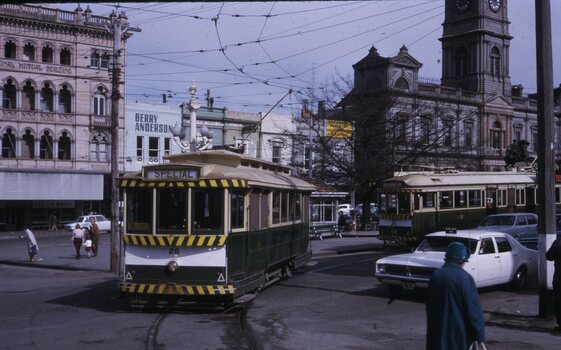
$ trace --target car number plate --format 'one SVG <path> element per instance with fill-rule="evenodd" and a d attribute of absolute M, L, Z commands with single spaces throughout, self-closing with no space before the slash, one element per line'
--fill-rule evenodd
<path fill-rule="evenodd" d="M 406 290 L 411 290 L 415 289 L 415 283 L 413 282 L 408 282 L 403 281 L 401 284 L 402 288 Z"/>

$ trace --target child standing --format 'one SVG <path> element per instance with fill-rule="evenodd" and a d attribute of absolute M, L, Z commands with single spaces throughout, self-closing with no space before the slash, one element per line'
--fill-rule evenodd
<path fill-rule="evenodd" d="M 93 253 L 92 240 L 88 238 L 84 243 L 85 249 L 85 250 L 87 253 L 88 258 L 92 257 L 93 255 Z"/>

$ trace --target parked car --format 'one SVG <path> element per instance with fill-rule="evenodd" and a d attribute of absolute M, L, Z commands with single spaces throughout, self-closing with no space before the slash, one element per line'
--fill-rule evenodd
<path fill-rule="evenodd" d="M 348 216 L 350 216 L 353 209 L 354 208 L 350 205 L 352 204 L 341 204 L 339 205 L 338 206 L 338 213 L 343 213 L 343 215 Z"/>
<path fill-rule="evenodd" d="M 538 217 L 535 213 L 507 213 L 505 214 L 495 214 L 487 216 L 477 228 L 481 229 L 506 233 L 514 235 L 534 229 L 537 229 Z"/>
<path fill-rule="evenodd" d="M 513 235 L 521 244 L 529 248 L 537 250 L 538 242 L 538 229 L 536 224 L 536 227 L 527 230 Z M 556 231 L 557 237 L 561 237 L 561 213 L 557 213 L 555 221 L 556 223 Z"/>
<path fill-rule="evenodd" d="M 100 232 L 104 231 L 109 232 L 111 231 L 111 221 L 104 216 L 96 214 L 86 215 L 78 217 L 74 222 L 65 224 L 64 227 L 67 231 L 71 231 L 76 228 L 76 224 L 79 224 L 81 228 L 85 228 L 89 229 L 91 226 L 91 221 L 95 220 L 99 228 Z"/>
<path fill-rule="evenodd" d="M 388 284 L 391 296 L 396 296 L 404 289 L 412 290 L 418 288 L 427 288 L 433 271 L 443 266 L 446 248 L 451 242 L 458 241 L 466 245 L 471 255 L 468 262 L 464 265 L 464 269 L 472 275 L 478 288 L 494 285 L 509 283 L 516 289 L 523 288 L 526 282 L 527 276 L 536 273 L 538 256 L 537 251 L 524 247 L 511 235 L 501 232 L 481 230 L 439 231 L 428 235 L 413 253 L 395 255 L 380 259 L 376 262 L 375 275 L 381 283 Z"/>

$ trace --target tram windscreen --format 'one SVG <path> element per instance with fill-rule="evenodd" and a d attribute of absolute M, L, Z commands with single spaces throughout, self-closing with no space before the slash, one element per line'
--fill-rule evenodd
<path fill-rule="evenodd" d="M 175 188 L 163 188 L 157 190 L 157 229 L 158 227 L 157 233 L 165 234 L 170 233 L 186 233 L 187 203 L 187 190 Z"/>
<path fill-rule="evenodd" d="M 192 229 L 193 233 L 212 234 L 218 234 L 222 233 L 223 221 L 224 195 L 224 190 L 208 189 L 194 189 L 192 192 Z"/>
<path fill-rule="evenodd" d="M 152 189 L 127 189 L 126 210 L 127 210 L 126 225 L 126 229 L 127 233 L 151 233 L 152 223 Z"/>

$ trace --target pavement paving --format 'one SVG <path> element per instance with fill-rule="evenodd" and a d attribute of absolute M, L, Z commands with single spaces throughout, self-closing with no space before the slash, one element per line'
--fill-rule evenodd
<path fill-rule="evenodd" d="M 52 231 L 38 230 L 34 232 L 40 249 L 35 263 L 28 262 L 25 240 L 18 237 L 21 232 L 0 232 L 0 264 L 18 265 L 33 268 L 44 268 L 70 270 L 81 270 L 110 271 L 110 235 L 102 233 L 99 242 L 100 249 L 97 257 L 88 258 L 84 251 L 80 260 L 76 259 L 74 248 L 71 241 L 71 233 L 64 230 Z M 519 328 L 541 330 L 551 330 L 555 325 L 554 319 L 539 318 L 539 296 L 537 284 L 533 283 L 520 292 L 509 292 L 504 298 L 494 301 L 492 305 L 483 303 L 484 312 L 487 325 L 492 325 L 513 328 Z M 342 238 L 337 237 L 311 240 L 312 258 L 319 259 L 340 254 L 347 254 L 371 251 L 381 251 L 397 248 L 389 243 L 385 247 L 383 241 L 379 240 L 377 231 L 358 231 L 355 236 L 344 232 Z M 20 244 L 6 244 L 8 240 L 18 240 Z M 61 237 L 56 239 L 48 239 L 51 237 Z"/>

